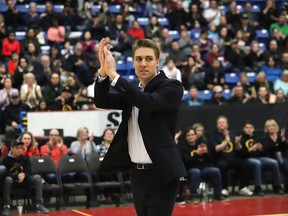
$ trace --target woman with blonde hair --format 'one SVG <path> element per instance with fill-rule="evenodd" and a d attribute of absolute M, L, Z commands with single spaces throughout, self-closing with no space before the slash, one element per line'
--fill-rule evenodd
<path fill-rule="evenodd" d="M 38 143 L 31 132 L 27 131 L 20 135 L 19 140 L 24 143 L 22 146 L 22 155 L 24 155 L 30 157 L 35 156 L 39 157 L 40 156 L 40 152 L 38 148 Z"/>
<path fill-rule="evenodd" d="M 41 87 L 37 84 L 35 76 L 33 73 L 27 73 L 24 77 L 24 81 L 22 85 L 21 84 L 20 94 L 20 98 L 22 102 L 27 104 L 31 109 L 35 109 L 39 102 L 43 97 L 42 94 Z"/>
<path fill-rule="evenodd" d="M 89 132 L 89 131 L 87 127 L 80 127 L 77 131 L 77 136 L 76 134 L 77 140 L 72 142 L 70 148 L 69 147 L 69 152 L 73 154 L 77 154 L 81 155 L 84 159 L 87 159 L 88 158 L 90 154 L 97 152 L 96 147 L 96 145 L 93 140 L 94 138 L 93 134 L 92 133 L 88 140 Z"/>

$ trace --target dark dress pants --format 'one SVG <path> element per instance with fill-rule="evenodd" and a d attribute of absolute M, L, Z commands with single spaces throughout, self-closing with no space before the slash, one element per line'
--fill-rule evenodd
<path fill-rule="evenodd" d="M 176 179 L 169 182 L 165 182 L 165 180 L 160 170 L 156 168 L 148 169 L 143 170 L 135 168 L 131 168 L 130 173 L 131 187 L 133 195 L 134 205 L 138 216 L 171 216 L 172 214 L 176 198 L 178 191 L 179 183 L 179 179 Z"/>

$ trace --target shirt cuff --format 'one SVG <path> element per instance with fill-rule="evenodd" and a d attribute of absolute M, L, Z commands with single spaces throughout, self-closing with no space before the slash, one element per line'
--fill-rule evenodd
<path fill-rule="evenodd" d="M 100 82 L 101 82 L 107 78 L 107 76 L 103 77 L 99 76 L 98 77 L 97 81 Z"/>
<path fill-rule="evenodd" d="M 114 86 L 115 86 L 120 76 L 119 74 L 112 80 L 111 85 Z"/>

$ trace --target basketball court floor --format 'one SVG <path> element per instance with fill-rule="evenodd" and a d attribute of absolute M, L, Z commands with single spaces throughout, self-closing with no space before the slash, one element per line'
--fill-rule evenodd
<path fill-rule="evenodd" d="M 228 201 L 220 202 L 213 202 L 196 204 L 190 204 L 180 205 L 176 204 L 174 209 L 173 216 L 199 216 L 203 215 L 208 216 L 271 216 L 288 216 L 288 196 L 274 196 L 272 197 L 250 198 L 240 199 L 236 199 Z M 121 206 L 119 207 L 109 207 L 101 208 L 103 207 L 88 209 L 73 209 L 73 206 L 71 209 L 64 211 L 51 211 L 49 216 L 112 216 L 137 216 L 133 206 Z M 33 216 L 40 215 L 42 214 L 21 214 L 27 216 Z M 13 215 L 19 215 L 17 214 L 10 214 Z"/>

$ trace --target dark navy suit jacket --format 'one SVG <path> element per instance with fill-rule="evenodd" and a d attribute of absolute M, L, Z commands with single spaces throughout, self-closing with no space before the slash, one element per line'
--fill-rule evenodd
<path fill-rule="evenodd" d="M 151 80 L 146 86 L 143 92 L 136 86 L 130 83 L 121 76 L 114 87 L 116 93 L 109 92 L 110 82 L 108 77 L 100 83 L 96 81 L 95 88 L 95 104 L 98 108 L 111 109 L 118 109 L 122 110 L 122 121 L 107 153 L 100 167 L 99 172 L 105 173 L 123 170 L 128 170 L 131 166 L 131 160 L 128 151 L 128 144 L 127 140 L 128 128 L 128 121 L 131 115 L 132 106 L 139 107 L 139 114 L 138 121 L 140 129 L 146 149 L 154 165 L 161 170 L 165 180 L 169 181 L 180 177 L 187 176 L 186 170 L 174 140 L 175 127 L 176 123 L 178 107 L 182 97 L 183 91 L 181 83 L 176 80 L 168 79 L 162 70 L 160 73 Z"/>

